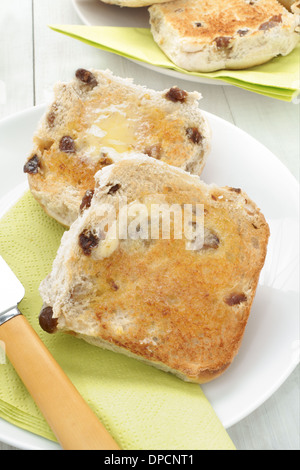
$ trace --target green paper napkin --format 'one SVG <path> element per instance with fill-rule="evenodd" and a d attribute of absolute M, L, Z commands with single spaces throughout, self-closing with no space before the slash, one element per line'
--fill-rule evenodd
<path fill-rule="evenodd" d="M 41 281 L 50 271 L 64 230 L 62 226 L 45 214 L 28 191 L 0 221 L 0 253 L 13 270 L 25 287 L 26 293 L 19 307 L 39 336 L 87 402 L 123 449 L 130 450 L 234 450 L 235 447 L 200 387 L 196 384 L 186 383 L 171 375 L 123 355 L 104 350 L 90 345 L 83 341 L 62 333 L 50 335 L 42 331 L 38 323 L 38 315 L 41 308 L 41 299 L 38 293 L 38 288 Z M 35 404 L 7 359 L 5 363 L 0 364 L 0 417 L 17 426 L 54 441 L 54 436 Z"/>
<path fill-rule="evenodd" d="M 154 41 L 150 29 L 145 28 L 111 27 L 76 25 L 51 25 L 50 28 L 90 45 L 125 57 L 129 59 L 140 61 L 152 65 L 173 70 L 185 74 L 210 79 L 220 80 L 232 85 L 254 92 L 274 98 L 286 101 L 290 101 L 298 95 L 300 86 L 300 43 L 287 57 L 279 56 L 265 64 L 249 68 L 245 70 L 224 70 L 207 73 L 199 73 L 189 72 L 177 66 L 171 62 Z"/>

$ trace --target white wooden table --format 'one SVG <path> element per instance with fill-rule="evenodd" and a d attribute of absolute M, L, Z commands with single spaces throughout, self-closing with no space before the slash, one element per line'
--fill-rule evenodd
<path fill-rule="evenodd" d="M 79 24 L 80 20 L 74 11 L 70 0 L 0 0 L 0 119 L 26 108 L 45 102 L 54 82 L 71 78 L 78 67 L 110 69 L 116 74 L 123 77 L 133 77 L 136 82 L 158 90 L 167 88 L 175 84 L 173 78 L 151 71 L 118 56 L 100 51 L 52 31 L 46 25 L 51 24 Z M 299 115 L 300 106 L 295 103 L 286 103 L 228 86 L 202 85 L 188 81 L 176 80 L 176 85 L 190 91 L 199 90 L 204 97 L 201 103 L 201 108 L 223 118 L 243 129 L 270 149 L 289 169 L 299 179 L 299 142 L 300 138 Z M 253 413 L 232 427 L 228 431 L 238 450 L 300 450 L 299 423 L 300 419 L 299 406 L 299 366 L 278 391 Z M 0 450 L 16 450 L 12 447 L 0 442 Z"/>

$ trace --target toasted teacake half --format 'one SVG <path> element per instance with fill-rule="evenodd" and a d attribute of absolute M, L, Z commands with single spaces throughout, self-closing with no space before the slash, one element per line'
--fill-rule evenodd
<path fill-rule="evenodd" d="M 151 29 L 154 39 L 167 56 L 178 66 L 189 71 L 209 72 L 221 69 L 243 69 L 262 64 L 279 55 L 287 55 L 295 48 L 299 41 L 299 16 L 289 12 L 276 0 L 226 0 L 226 2 L 219 0 L 175 0 L 175 1 L 149 7 Z"/>
<path fill-rule="evenodd" d="M 256 205 L 241 189 L 206 184 L 197 177 L 152 158 L 139 154 L 129 156 L 97 173 L 95 191 L 85 203 L 80 216 L 64 235 L 50 274 L 41 284 L 40 291 L 44 306 L 39 317 L 41 327 L 50 333 L 61 331 L 73 334 L 97 346 L 128 355 L 176 375 L 187 381 L 202 383 L 215 379 L 228 368 L 239 350 L 266 255 L 269 231 L 265 218 Z M 200 229 L 203 221 L 202 232 L 188 232 L 197 225 Z M 153 230 L 159 220 L 159 232 Z M 165 232 L 170 220 L 170 232 Z M 108 223 L 108 214 L 113 217 Z"/>
<path fill-rule="evenodd" d="M 133 83 L 131 79 L 125 79 L 114 76 L 111 72 L 79 69 L 74 79 L 68 83 L 58 83 L 55 88 L 55 97 L 42 119 L 34 136 L 34 147 L 24 167 L 32 194 L 48 214 L 67 227 L 76 219 L 85 191 L 94 189 L 94 173 L 114 162 L 102 151 L 102 147 L 110 147 L 117 151 L 115 159 L 122 158 L 122 152 L 135 150 L 191 172 L 200 175 L 203 169 L 210 150 L 211 135 L 207 120 L 199 107 L 199 100 L 202 96 L 197 92 L 187 92 L 175 86 L 163 91 L 155 91 Z"/>

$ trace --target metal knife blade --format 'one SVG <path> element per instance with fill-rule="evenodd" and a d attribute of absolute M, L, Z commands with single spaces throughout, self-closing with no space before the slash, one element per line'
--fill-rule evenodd
<path fill-rule="evenodd" d="M 25 294 L 25 290 L 23 286 L 16 276 L 1 256 L 0 257 L 0 325 L 6 321 L 13 316 L 19 313 L 17 309 L 18 305 L 23 298 Z"/>

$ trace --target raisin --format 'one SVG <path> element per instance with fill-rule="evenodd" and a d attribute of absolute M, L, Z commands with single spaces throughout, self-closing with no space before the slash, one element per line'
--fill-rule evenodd
<path fill-rule="evenodd" d="M 231 37 L 227 37 L 223 36 L 225 37 L 218 37 L 213 40 L 217 43 L 216 44 L 217 48 L 226 48 L 228 47 L 230 42 L 232 38 Z"/>
<path fill-rule="evenodd" d="M 280 13 L 279 15 L 275 15 L 271 17 L 270 21 L 281 23 L 282 21 L 282 16 Z"/>
<path fill-rule="evenodd" d="M 57 318 L 53 318 L 53 311 L 52 307 L 49 306 L 42 309 L 39 316 L 39 323 L 42 329 L 48 333 L 52 334 L 53 333 L 57 330 L 57 325 L 58 321 Z"/>
<path fill-rule="evenodd" d="M 245 294 L 243 293 L 233 293 L 231 294 L 225 298 L 225 303 L 229 305 L 230 306 L 238 305 L 239 304 L 247 301 L 247 298 Z"/>
<path fill-rule="evenodd" d="M 59 149 L 63 152 L 68 153 L 75 153 L 75 143 L 73 139 L 69 136 L 63 136 L 60 141 L 59 145 Z"/>
<path fill-rule="evenodd" d="M 116 291 L 120 288 L 119 287 L 115 282 L 115 281 L 111 279 L 107 279 L 109 280 L 107 281 L 110 286 L 112 290 Z"/>
<path fill-rule="evenodd" d="M 200 22 L 195 22 L 195 26 L 198 27 L 202 27 L 202 23 Z"/>
<path fill-rule="evenodd" d="M 88 85 L 92 88 L 94 88 L 98 83 L 94 75 L 89 71 L 85 69 L 81 68 L 77 70 L 75 74 L 78 79 L 84 83 Z"/>
<path fill-rule="evenodd" d="M 35 155 L 31 157 L 24 166 L 23 169 L 24 173 L 35 174 L 37 174 L 40 167 L 40 161 L 37 155 Z"/>
<path fill-rule="evenodd" d="M 188 95 L 189 94 L 185 91 L 175 86 L 171 88 L 170 89 L 165 95 L 165 98 L 173 102 L 181 102 L 181 103 L 185 102 Z"/>
<path fill-rule="evenodd" d="M 154 144 L 154 145 L 146 147 L 144 151 L 144 153 L 153 158 L 159 159 L 161 158 L 161 154 L 162 150 L 161 144 Z"/>
<path fill-rule="evenodd" d="M 241 29 L 236 32 L 240 35 L 238 36 L 242 37 L 245 36 L 249 31 L 249 29 Z"/>
<path fill-rule="evenodd" d="M 259 30 L 267 30 L 279 25 L 277 24 L 282 22 L 282 16 L 281 14 L 279 15 L 275 15 L 270 18 L 270 20 L 260 25 Z"/>
<path fill-rule="evenodd" d="M 111 187 L 108 192 L 107 194 L 111 195 L 118 191 L 121 187 L 121 185 L 120 184 L 116 184 L 112 186 Z"/>
<path fill-rule="evenodd" d="M 92 199 L 94 194 L 94 190 L 87 190 L 82 200 L 80 207 L 80 212 L 82 212 L 86 209 L 90 207 Z"/>
<path fill-rule="evenodd" d="M 96 247 L 97 246 L 99 242 L 99 238 L 89 230 L 84 230 L 79 236 L 79 244 L 83 251 L 86 256 L 90 256 L 92 248 Z"/>
<path fill-rule="evenodd" d="M 239 188 L 230 187 L 229 190 L 235 192 L 239 194 L 240 192 L 241 194 L 241 189 Z"/>
<path fill-rule="evenodd" d="M 49 127 L 52 128 L 54 126 L 54 122 L 56 117 L 56 114 L 52 111 L 48 113 L 47 118 L 47 122 Z"/>
<path fill-rule="evenodd" d="M 203 137 L 199 131 L 196 127 L 190 127 L 186 129 L 186 133 L 188 137 L 193 143 L 198 144 L 202 142 Z"/>
<path fill-rule="evenodd" d="M 100 163 L 104 168 L 104 166 L 108 166 L 112 164 L 113 164 L 113 160 L 106 155 L 108 154 L 102 153 L 101 157 L 99 161 L 99 165 Z"/>
<path fill-rule="evenodd" d="M 215 234 L 211 231 L 207 229 L 205 229 L 204 238 L 204 242 L 202 248 L 203 250 L 212 249 L 217 249 L 219 246 L 220 241 L 217 235 Z"/>

